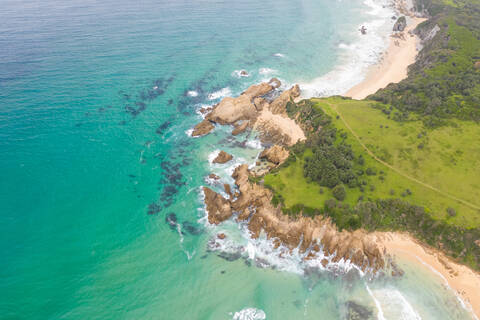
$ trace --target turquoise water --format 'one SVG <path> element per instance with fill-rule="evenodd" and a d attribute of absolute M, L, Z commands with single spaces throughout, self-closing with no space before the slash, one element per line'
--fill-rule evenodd
<path fill-rule="evenodd" d="M 323 92 L 323 76 L 341 66 L 348 72 L 346 61 L 361 65 L 374 59 L 383 44 L 381 33 L 387 12 L 372 12 L 372 6 L 355 0 L 236 1 L 102 1 L 16 1 L 4 0 L 0 12 L 0 163 L 2 175 L 0 185 L 0 319 L 231 319 L 246 308 L 262 309 L 268 319 L 343 319 L 347 312 L 346 302 L 353 300 L 367 307 L 375 318 L 379 314 L 375 302 L 390 293 L 392 297 L 380 303 L 387 319 L 412 318 L 412 312 L 401 303 L 391 306 L 389 301 L 402 301 L 396 292 L 401 292 L 415 313 L 426 319 L 464 319 L 468 317 L 455 298 L 435 277 L 412 269 L 403 279 L 367 281 L 352 271 L 347 277 L 319 271 L 300 276 L 296 267 L 280 261 L 271 268 L 256 267 L 254 258 L 224 259 L 216 252 L 208 252 L 208 241 L 218 230 L 206 225 L 199 187 L 206 184 L 205 176 L 214 171 L 228 181 L 233 165 L 212 167 L 207 160 L 214 150 L 222 148 L 251 164 L 259 151 L 251 135 L 229 140 L 228 128 L 220 128 L 207 137 L 192 139 L 185 133 L 201 118 L 195 111 L 202 105 L 216 103 L 223 94 L 237 94 L 253 83 L 275 76 L 287 83 L 315 83 L 315 92 Z M 261 251 L 259 243 L 249 243 L 237 225 L 220 226 L 236 244 Z M 377 26 L 379 33 L 369 35 L 370 51 L 354 54 L 364 41 L 359 42 L 357 28 L 362 24 Z M 346 82 L 359 80 L 359 70 L 351 70 Z M 235 70 L 246 69 L 251 77 L 237 78 Z M 175 217 L 177 223 L 167 224 L 166 217 Z"/>

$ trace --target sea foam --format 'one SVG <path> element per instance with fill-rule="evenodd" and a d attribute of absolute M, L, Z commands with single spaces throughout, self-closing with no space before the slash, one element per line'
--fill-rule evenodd
<path fill-rule="evenodd" d="M 209 100 L 216 100 L 227 96 L 231 96 L 232 94 L 231 89 L 228 87 L 224 88 L 223 88 L 215 92 L 209 94 L 208 97 Z"/>
<path fill-rule="evenodd" d="M 260 309 L 252 308 L 245 308 L 233 314 L 233 320 L 261 320 L 266 319 L 266 315 L 264 311 Z"/>
<path fill-rule="evenodd" d="M 346 43 L 341 42 L 338 46 L 340 50 L 339 63 L 334 69 L 310 82 L 300 83 L 302 90 L 302 95 L 306 98 L 328 96 L 340 94 L 344 94 L 350 89 L 364 80 L 369 69 L 369 67 L 379 62 L 388 46 L 393 22 L 391 17 L 397 14 L 388 0 L 365 0 L 364 3 L 367 8 L 367 15 L 372 17 L 359 25 L 351 32 L 355 34 L 356 40 Z M 366 26 L 367 34 L 363 35 L 357 30 L 362 26 Z"/>

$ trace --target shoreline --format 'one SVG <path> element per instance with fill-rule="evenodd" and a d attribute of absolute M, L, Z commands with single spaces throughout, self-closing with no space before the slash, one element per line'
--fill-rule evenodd
<path fill-rule="evenodd" d="M 389 84 L 399 82 L 407 77 L 408 67 L 415 62 L 418 53 L 417 44 L 420 40 L 417 35 L 413 35 L 413 30 L 421 23 L 427 20 L 426 18 L 410 17 L 408 19 L 407 26 L 403 32 L 398 33 L 398 38 L 393 33 L 390 37 L 390 42 L 386 51 L 384 52 L 380 61 L 370 67 L 364 80 L 347 91 L 344 96 L 357 100 L 361 100 L 383 88 Z"/>
<path fill-rule="evenodd" d="M 301 235 L 303 228 L 312 231 L 308 240 L 323 239 L 325 235 L 314 228 L 310 221 L 301 228 L 299 220 L 292 221 L 281 215 L 269 206 L 271 200 L 268 194 L 249 186 L 248 179 L 248 174 L 237 172 L 238 166 L 232 176 L 235 180 L 241 192 L 234 196 L 228 192 L 229 197 L 225 198 L 213 191 L 204 189 L 204 196 L 206 204 L 207 218 L 211 224 L 218 224 L 230 218 L 234 212 L 241 212 L 236 220 L 243 221 L 249 220 L 250 237 L 256 240 L 262 229 L 266 232 L 264 223 L 270 228 L 277 223 L 278 228 L 271 228 L 269 236 L 279 240 L 273 244 L 278 247 L 279 243 L 295 246 L 292 236 L 292 230 Z M 463 307 L 476 319 L 480 318 L 480 274 L 467 266 L 457 263 L 439 250 L 431 248 L 410 235 L 399 232 L 372 232 L 367 235 L 374 238 L 376 243 L 386 254 L 401 259 L 405 259 L 439 277 L 446 287 L 452 290 Z M 378 63 L 370 66 L 363 81 L 349 89 L 344 95 L 353 99 L 361 100 L 392 83 L 397 83 L 408 77 L 408 67 L 416 61 L 420 38 L 412 32 L 420 24 L 428 19 L 417 17 L 406 6 L 404 1 L 396 1 L 398 12 L 407 16 L 407 24 L 403 32 L 391 33 L 388 46 Z M 266 103 L 257 99 L 253 104 L 257 108 L 258 118 L 248 120 L 254 129 L 260 129 L 267 132 L 277 130 L 280 135 L 289 137 L 290 143 L 305 139 L 302 129 L 295 123 L 295 119 L 291 119 L 282 112 L 275 114 L 269 108 L 277 108 L 276 102 Z M 244 195 L 252 193 L 257 198 L 264 197 L 263 207 L 257 207 L 257 212 L 260 208 L 263 212 L 262 217 L 250 216 L 244 207 L 253 200 Z M 316 245 L 311 248 L 303 248 L 310 251 L 306 257 L 307 260 L 315 258 Z M 218 123 L 237 125 L 236 118 L 228 121 L 222 120 L 223 114 Z M 300 93 L 288 96 L 297 102 L 302 99 Z M 338 237 L 338 242 L 339 248 L 345 246 L 345 238 Z M 363 237 L 352 237 L 351 242 L 356 244 Z M 217 108 L 217 113 L 226 106 L 221 102 Z M 230 106 L 232 110 L 239 107 L 236 102 Z M 280 99 L 279 104 L 285 105 L 287 100 Z M 324 257 L 321 262 L 325 267 L 324 262 L 330 263 Z M 271 79 L 269 84 L 274 83 L 276 79 Z M 352 259 L 348 260 L 361 267 Z M 224 208 L 229 209 L 225 216 Z M 323 222 L 322 229 L 327 229 Z M 363 253 L 370 251 L 365 249 Z M 254 96 L 249 100 L 253 101 Z"/>
<path fill-rule="evenodd" d="M 480 274 L 466 266 L 455 262 L 441 251 L 427 246 L 408 234 L 397 232 L 377 233 L 378 244 L 386 249 L 386 252 L 395 257 L 407 260 L 428 269 L 429 272 L 436 274 L 456 295 L 459 300 L 463 303 L 465 307 L 476 319 L 480 319 Z"/>

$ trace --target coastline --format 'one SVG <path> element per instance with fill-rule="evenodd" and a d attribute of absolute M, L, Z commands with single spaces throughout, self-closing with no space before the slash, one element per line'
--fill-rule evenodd
<path fill-rule="evenodd" d="M 408 17 L 408 24 L 404 31 L 398 34 L 403 36 L 396 37 L 393 35 L 390 36 L 390 42 L 380 61 L 376 64 L 370 67 L 364 80 L 360 83 L 349 89 L 344 95 L 357 100 L 365 99 L 368 95 L 375 93 L 376 91 L 385 87 L 389 84 L 399 82 L 407 77 L 408 67 L 415 62 L 417 54 L 417 44 L 419 40 L 418 36 L 414 35 L 413 31 L 418 25 L 427 20 L 424 18 L 412 17 Z"/>
<path fill-rule="evenodd" d="M 414 263 L 424 268 L 428 268 L 430 272 L 434 273 L 446 283 L 450 288 L 472 313 L 478 320 L 480 317 L 480 274 L 465 266 L 457 263 L 440 251 L 429 247 L 408 234 L 396 232 L 377 233 L 378 244 L 386 249 L 386 252 L 398 258 L 402 258 Z"/>
<path fill-rule="evenodd" d="M 319 246 L 310 241 L 324 238 L 325 234 L 317 230 L 328 229 L 327 223 L 318 221 L 317 229 L 314 223 L 307 219 L 291 220 L 270 206 L 271 195 L 247 183 L 249 174 L 247 168 L 237 168 L 233 176 L 240 192 L 233 195 L 227 191 L 228 198 L 224 198 L 211 190 L 204 189 L 207 216 L 211 224 L 218 224 L 230 218 L 234 212 L 241 212 L 236 221 L 248 221 L 250 237 L 254 239 L 258 238 L 261 231 L 267 231 L 268 237 L 276 239 L 275 248 L 281 243 L 293 248 L 300 247 L 300 242 L 296 239 L 304 239 L 306 229 L 310 231 L 307 244 L 303 250 L 306 255 L 305 260 L 318 258 L 314 248 Z M 455 293 L 460 302 L 477 320 L 480 316 L 480 274 L 466 266 L 455 262 L 440 251 L 432 248 L 407 234 L 396 232 L 374 232 L 370 234 L 356 235 L 350 239 L 344 234 L 328 236 L 335 239 L 334 243 L 340 245 L 329 252 L 332 257 L 338 249 L 352 244 L 357 245 L 372 236 L 381 250 L 393 257 L 407 260 L 437 276 Z M 408 67 L 415 62 L 418 52 L 417 47 L 421 39 L 412 32 L 416 27 L 427 19 L 414 16 L 412 12 L 406 9 L 403 2 L 398 1 L 399 11 L 407 16 L 407 25 L 403 32 L 394 33 L 390 36 L 388 46 L 379 62 L 370 67 L 363 81 L 349 89 L 344 95 L 360 101 L 391 83 L 397 83 L 408 77 Z M 284 108 L 287 100 L 282 101 L 280 111 L 276 115 L 270 110 L 276 102 L 270 106 L 263 101 L 257 101 L 253 103 L 258 113 L 258 117 L 242 119 L 249 121 L 253 128 L 268 132 L 278 130 L 281 135 L 289 138 L 286 147 L 306 138 L 295 119 L 287 118 Z M 210 118 L 221 124 L 230 124 L 238 127 L 237 118 L 227 121 L 222 114 L 219 118 Z M 247 204 L 257 203 L 257 211 L 262 214 L 251 215 L 246 209 Z M 370 251 L 366 244 L 362 249 L 357 251 L 363 254 L 360 260 Z M 323 267 L 329 263 L 338 261 L 325 259 L 326 255 L 324 251 L 324 257 L 321 261 Z M 300 94 L 288 96 L 297 102 L 301 100 Z M 245 195 L 254 195 L 255 199 L 264 198 L 262 205 L 258 206 L 259 201 Z M 226 108 L 220 103 L 220 107 L 216 106 L 218 113 Z M 361 267 L 351 256 L 349 261 Z M 238 109 L 238 104 L 234 103 L 230 109 Z M 251 95 L 251 101 L 259 96 Z M 285 139 L 277 139 L 276 144 Z M 273 83 L 275 79 L 271 79 L 269 84 Z M 225 215 L 225 207 L 229 213 Z"/>

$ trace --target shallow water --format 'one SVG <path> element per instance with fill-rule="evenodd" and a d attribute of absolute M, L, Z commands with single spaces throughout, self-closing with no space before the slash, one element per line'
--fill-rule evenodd
<path fill-rule="evenodd" d="M 208 250 L 208 240 L 218 231 L 205 224 L 200 189 L 206 175 L 213 171 L 229 183 L 234 164 L 210 165 L 208 156 L 220 148 L 234 154 L 236 163 L 253 163 L 259 151 L 255 137 L 245 134 L 231 140 L 227 126 L 206 137 L 191 139 L 186 132 L 202 118 L 196 112 L 201 106 L 216 103 L 225 95 L 238 94 L 253 83 L 275 76 L 290 84 L 301 82 L 307 89 L 306 94 L 338 93 L 362 78 L 363 68 L 377 58 L 392 22 L 384 17 L 391 13 L 379 3 L 372 15 L 373 3 L 354 0 L 330 1 L 159 1 L 76 1 L 70 2 L 5 0 L 0 13 L 0 163 L 2 170 L 0 185 L 0 318 L 138 319 L 232 319 L 263 311 L 267 319 L 316 318 L 337 319 L 346 316 L 348 300 L 364 305 L 374 318 L 378 315 L 376 300 L 386 319 L 411 318 L 418 314 L 424 319 L 464 319 L 469 317 L 453 295 L 434 277 L 410 267 L 404 279 L 367 281 L 352 270 L 346 277 L 320 270 L 303 275 L 295 259 L 271 262 L 268 268 L 257 267 L 255 261 L 269 243 L 250 241 L 235 223 L 220 226 L 236 244 L 248 249 L 242 258 L 229 261 Z M 363 24 L 372 28 L 368 41 L 359 37 L 358 28 Z M 332 77 L 343 80 L 334 88 L 329 88 Z M 250 77 L 239 77 L 238 70 L 246 69 Z"/>

